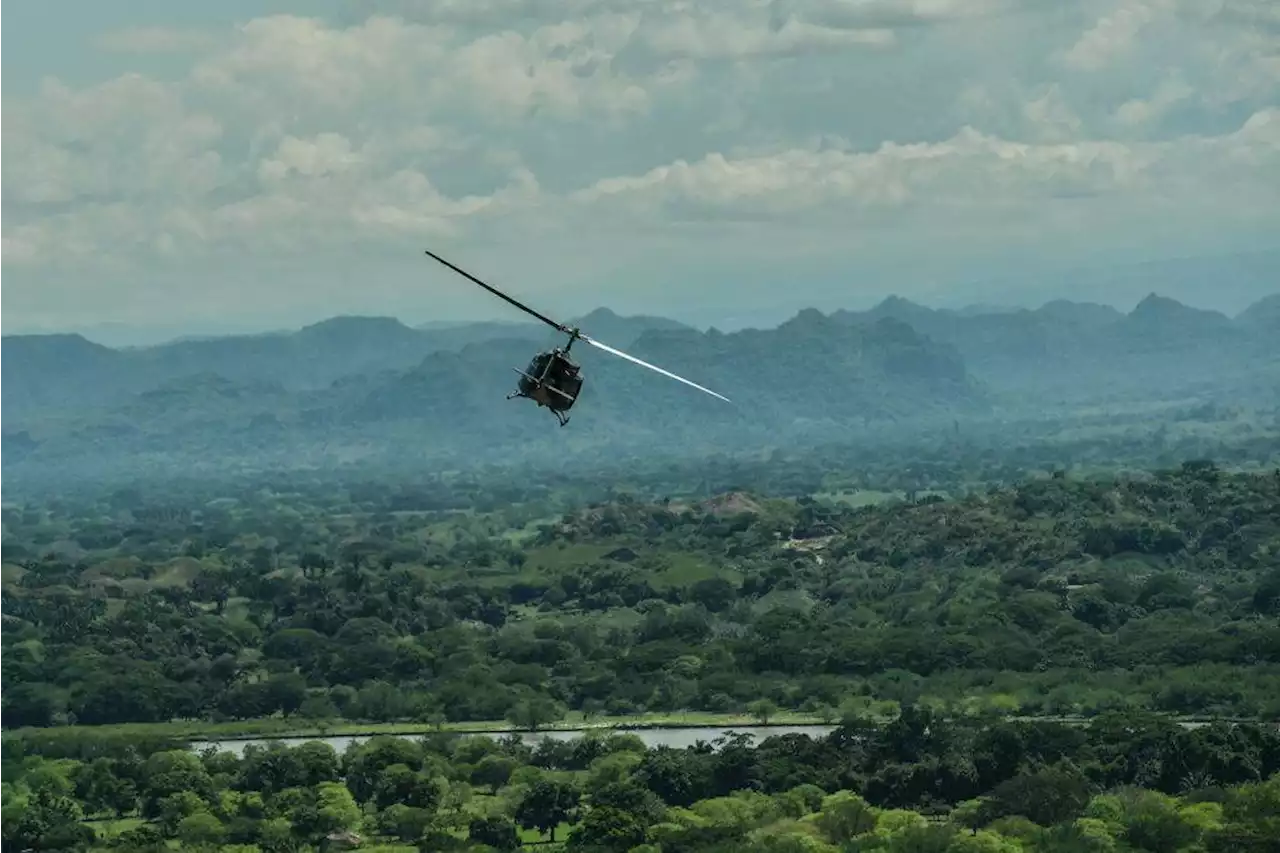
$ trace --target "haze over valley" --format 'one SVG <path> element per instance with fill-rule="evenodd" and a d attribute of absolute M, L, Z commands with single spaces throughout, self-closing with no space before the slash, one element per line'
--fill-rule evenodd
<path fill-rule="evenodd" d="M 1151 430 L 1175 407 L 1247 408 L 1274 417 L 1280 376 L 1280 295 L 1263 298 L 1232 318 L 1151 294 L 1126 314 L 1107 306 L 1056 300 L 1036 309 L 999 312 L 936 310 L 893 296 L 865 312 L 804 310 L 775 328 L 704 332 L 658 316 L 623 317 L 603 308 L 575 320 L 592 335 L 719 391 L 735 402 L 728 406 L 596 351 L 581 355 L 589 382 L 572 433 L 552 432 L 545 412 L 502 399 L 532 352 L 557 342 L 555 333 L 536 323 L 482 323 L 412 328 L 390 317 L 337 317 L 292 332 L 183 341 L 148 347 L 113 350 L 76 335 L 5 336 L 3 346 L 6 473 L 17 479 L 144 470 L 174 473 L 193 465 L 212 469 L 277 468 L 398 459 L 465 467 L 566 448 L 594 454 L 616 452 L 693 458 L 710 450 L 752 451 L 811 441 L 868 440 L 898 431 L 964 427 L 971 433 L 1009 420 L 1033 422 L 1049 433 L 1055 420 L 1102 412 L 1131 418 L 1146 407 Z"/>

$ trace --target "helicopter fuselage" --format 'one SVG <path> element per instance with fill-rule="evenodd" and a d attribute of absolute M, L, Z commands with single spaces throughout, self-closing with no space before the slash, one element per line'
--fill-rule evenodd
<path fill-rule="evenodd" d="M 563 421 L 563 415 L 573 407 L 581 390 L 584 378 L 579 365 L 570 358 L 565 350 L 557 348 L 539 353 L 533 357 L 526 369 L 521 371 L 516 390 L 513 395 L 531 398 L 541 407 L 547 407 Z"/>

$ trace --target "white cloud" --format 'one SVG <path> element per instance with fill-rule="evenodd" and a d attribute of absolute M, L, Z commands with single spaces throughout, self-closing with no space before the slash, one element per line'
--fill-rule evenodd
<path fill-rule="evenodd" d="M 1182 73 L 1198 79 L 1187 81 L 1207 103 L 1219 105 L 1245 101 L 1275 103 L 1280 85 L 1280 5 L 1270 0 L 1111 0 L 1100 15 L 1059 57 L 1068 69 L 1094 75 L 1114 69 L 1119 73 Z"/>
<path fill-rule="evenodd" d="M 1064 58 L 1067 64 L 1074 68 L 1089 71 L 1101 70 L 1128 52 L 1147 28 L 1160 17 L 1173 11 L 1175 7 L 1175 0 L 1121 0 L 1113 10 L 1099 18 L 1095 24 L 1083 34 L 1065 54 Z"/>
<path fill-rule="evenodd" d="M 874 151 L 793 149 L 765 156 L 731 159 L 715 152 L 691 164 L 683 161 L 658 167 L 642 175 L 605 179 L 573 195 L 578 203 L 610 206 L 633 215 L 656 216 L 671 207 L 698 211 L 706 217 L 757 217 L 834 216 L 834 211 L 881 220 L 904 213 L 945 213 L 968 208 L 980 214 L 1066 197 L 1091 196 L 1131 199 L 1137 192 L 1160 196 L 1184 188 L 1191 193 L 1249 185 L 1262 173 L 1280 173 L 1280 110 L 1255 113 L 1237 132 L 1220 137 L 1131 144 L 1115 141 L 1088 141 L 1028 144 L 995 138 L 967 127 L 942 142 L 901 145 L 889 142 Z M 1203 180 L 1189 179 L 1201 159 L 1216 163 Z M 1268 196 L 1280 203 L 1280 188 L 1272 188 Z"/>
<path fill-rule="evenodd" d="M 1276 110 L 1280 88 L 1280 16 L 1266 0 L 1097 0 L 1079 8 L 1035 0 L 806 0 L 726 2 L 588 0 L 431 2 L 379 0 L 374 15 L 343 23 L 279 14 L 204 33 L 141 27 L 98 39 L 109 50 L 187 55 L 186 69 L 163 80 L 132 73 L 79 88 L 50 77 L 33 96 L 7 98 L 4 105 L 4 265 L 20 311 L 66 304 L 77 273 L 119 268 L 122 289 L 156 265 L 305 259 L 318 250 L 359 255 L 402 251 L 424 240 L 560 239 L 565 242 L 665 240 L 695 222 L 738 223 L 753 244 L 771 229 L 800 224 L 831 235 L 853 227 L 928 234 L 940 252 L 959 227 L 991 237 L 1069 227 L 1071 240 L 1123 215 L 1167 218 L 1170 228 L 1205 229 L 1214 218 L 1275 217 L 1280 205 Z"/>
<path fill-rule="evenodd" d="M 350 141 L 344 136 L 334 133 L 321 133 L 311 140 L 303 140 L 289 135 L 281 140 L 274 158 L 260 161 L 258 171 L 259 179 L 266 184 L 276 183 L 289 177 L 291 173 L 304 178 L 312 178 L 344 172 L 357 166 L 362 160 L 352 149 Z"/>
<path fill-rule="evenodd" d="M 1195 90 L 1182 79 L 1175 77 L 1171 77 L 1162 82 L 1157 90 L 1149 98 L 1135 98 L 1125 102 L 1116 110 L 1115 119 L 1122 125 L 1130 127 L 1142 127 L 1160 119 L 1172 108 L 1195 95 Z"/>
<path fill-rule="evenodd" d="M 1084 129 L 1083 122 L 1079 116 L 1067 103 L 1060 88 L 1056 83 L 1045 89 L 1042 93 L 1022 105 L 1023 117 L 1036 140 L 1048 142 L 1063 142 L 1080 139 Z"/>
<path fill-rule="evenodd" d="M 809 19 L 825 26 L 859 28 L 894 27 L 981 18 L 1014 11 L 1024 4 L 1024 0 L 822 0 L 822 2 L 797 4 L 807 7 Z"/>
<path fill-rule="evenodd" d="M 860 47 L 883 48 L 896 44 L 895 33 L 889 29 L 844 29 L 806 23 L 792 16 L 775 29 L 749 23 L 729 14 L 709 14 L 665 21 L 646 35 L 647 44 L 660 55 L 701 60 L 729 59 L 738 60 L 757 57 L 811 55 L 815 52 L 842 51 Z"/>

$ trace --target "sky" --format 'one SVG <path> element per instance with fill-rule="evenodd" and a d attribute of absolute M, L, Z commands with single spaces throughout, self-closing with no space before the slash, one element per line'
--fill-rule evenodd
<path fill-rule="evenodd" d="M 46 0 L 3 7 L 3 324 L 6 333 L 112 327 L 137 335 L 291 327 L 338 314 L 395 315 L 410 322 L 512 317 L 509 308 L 423 256 L 426 247 L 557 316 L 580 315 L 599 305 L 729 327 L 805 308 L 866 308 L 891 292 L 932 305 L 1039 303 L 1078 294 L 1130 306 L 1169 272 L 1220 259 L 1203 281 L 1182 275 L 1169 295 L 1230 312 L 1280 286 L 1275 257 L 1255 253 L 1280 248 L 1280 4 L 1266 0 L 336 0 L 288 3 Z"/>

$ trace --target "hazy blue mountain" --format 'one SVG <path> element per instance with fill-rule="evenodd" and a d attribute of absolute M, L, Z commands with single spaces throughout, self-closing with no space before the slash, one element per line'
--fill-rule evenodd
<path fill-rule="evenodd" d="M 127 356 L 113 349 L 91 342 L 77 334 L 5 335 L 0 342 L 0 383 L 5 419 L 12 413 L 33 408 L 50 407 L 57 408 L 90 405 L 108 398 L 103 389 L 126 371 Z"/>
<path fill-rule="evenodd" d="M 729 396 L 732 405 L 580 343 L 574 350 L 588 379 L 569 431 L 560 432 L 549 414 L 527 401 L 505 401 L 520 368 L 542 344 L 513 337 L 471 342 L 456 350 L 432 349 L 407 368 L 384 366 L 405 355 L 419 332 L 384 320 L 343 318 L 292 334 L 288 345 L 362 368 L 325 385 L 296 383 L 305 365 L 283 370 L 280 340 L 225 339 L 217 353 L 223 370 L 194 370 L 108 402 L 6 414 L 6 436 L 25 431 L 19 463 L 27 473 L 44 466 L 107 466 L 132 458 L 169 466 L 273 460 L 301 464 L 388 455 L 404 459 L 477 459 L 512 453 L 563 452 L 566 447 L 638 452 L 657 443 L 695 452 L 789 441 L 805 435 L 838 436 L 874 423 L 949 419 L 988 410 L 985 393 L 954 348 L 930 340 L 891 317 L 858 327 L 808 309 L 775 329 L 704 333 L 661 318 L 625 318 L 598 310 L 582 321 L 603 340 Z M 155 380 L 158 355 L 108 352 L 114 367 L 100 376 L 104 385 L 124 390 Z M 273 367 L 253 377 L 247 367 L 256 362 Z"/>
<path fill-rule="evenodd" d="M 1125 315 L 1113 306 L 1087 302 L 1078 302 L 1062 299 L 1049 302 L 1029 313 L 1045 320 L 1065 326 L 1086 329 L 1098 329 L 1122 319 Z"/>
<path fill-rule="evenodd" d="M 539 323 L 437 324 L 415 330 L 390 317 L 336 317 L 292 332 L 237 336 L 115 351 L 73 335 L 12 336 L 3 338 L 5 473 L 174 470 L 197 466 L 322 465 L 377 459 L 389 464 L 463 465 L 503 458 L 607 452 L 616 456 L 660 448 L 693 454 L 841 438 L 898 424 L 952 424 L 952 419 L 1038 415 L 1100 405 L 1192 400 L 1273 405 L 1280 382 L 1280 298 L 1265 298 L 1233 318 L 1151 294 L 1127 314 L 1102 305 L 1058 300 L 1034 310 L 939 311 L 894 296 L 865 312 L 803 310 L 775 328 L 704 332 L 661 317 L 623 317 L 601 308 L 575 321 L 590 335 L 729 396 L 729 405 L 580 343 L 574 349 L 588 380 L 567 431 L 530 402 L 503 399 L 532 354 L 564 338 Z"/>
<path fill-rule="evenodd" d="M 608 422 L 609 428 L 639 431 L 669 428 L 669 419 L 692 419 L 700 424 L 740 428 L 747 423 L 780 430 L 804 421 L 854 422 L 874 419 L 905 418 L 957 407 L 969 409 L 982 405 L 982 391 L 967 374 L 962 359 L 951 348 L 928 341 L 906 325 L 889 320 L 864 328 L 852 328 L 810 309 L 773 330 L 749 330 L 728 334 L 677 328 L 649 331 L 628 346 L 631 353 L 728 396 L 735 403 L 732 407 L 678 383 L 581 344 L 573 349 L 589 383 L 580 401 L 592 422 Z M 517 380 L 512 367 L 522 366 L 530 352 L 512 340 L 469 347 L 456 353 L 435 352 L 410 372 L 390 373 L 357 386 L 343 396 L 344 417 L 354 422 L 443 417 L 449 411 L 477 418 Z M 457 377 L 469 375 L 485 381 L 460 382 Z"/>
<path fill-rule="evenodd" d="M 569 321 L 569 325 L 579 327 L 582 332 L 611 346 L 625 349 L 633 344 L 637 339 L 651 331 L 668 331 L 691 330 L 691 326 L 663 317 L 645 315 L 621 316 L 606 308 L 599 308 L 586 315 Z"/>
<path fill-rule="evenodd" d="M 1034 408 L 1108 401 L 1167 399 L 1202 394 L 1221 399 L 1234 394 L 1254 395 L 1273 376 L 1279 347 L 1268 323 L 1270 301 L 1264 299 L 1235 321 L 1220 312 L 1197 309 L 1152 292 L 1126 314 L 1105 305 L 1056 300 L 1036 309 L 980 314 L 930 308 L 893 296 L 866 312 L 836 312 L 842 323 L 869 324 L 889 316 L 907 323 L 926 336 L 954 347 L 976 377 L 987 384 L 1007 405 Z"/>
<path fill-rule="evenodd" d="M 1280 334 L 1280 293 L 1259 300 L 1247 307 L 1234 318 L 1236 324 L 1246 329 L 1260 331 L 1269 331 L 1273 334 Z"/>
<path fill-rule="evenodd" d="M 272 382 L 294 391 L 323 389 L 343 378 L 387 370 L 408 370 L 434 351 L 458 351 L 469 345 L 507 339 L 542 348 L 560 341 L 554 331 L 539 323 L 473 323 L 415 330 L 392 317 L 341 316 L 319 322 L 295 331 L 177 341 L 154 346 L 113 349 L 89 341 L 78 335 L 16 335 L 3 337 L 4 415 L 18 416 L 36 409 L 93 406 L 123 401 L 130 396 L 186 376 L 215 374 L 236 382 Z M 624 348 L 647 330 L 685 328 L 681 323 L 657 317 L 623 317 L 601 308 L 579 321 L 584 329 L 613 345 Z"/>

